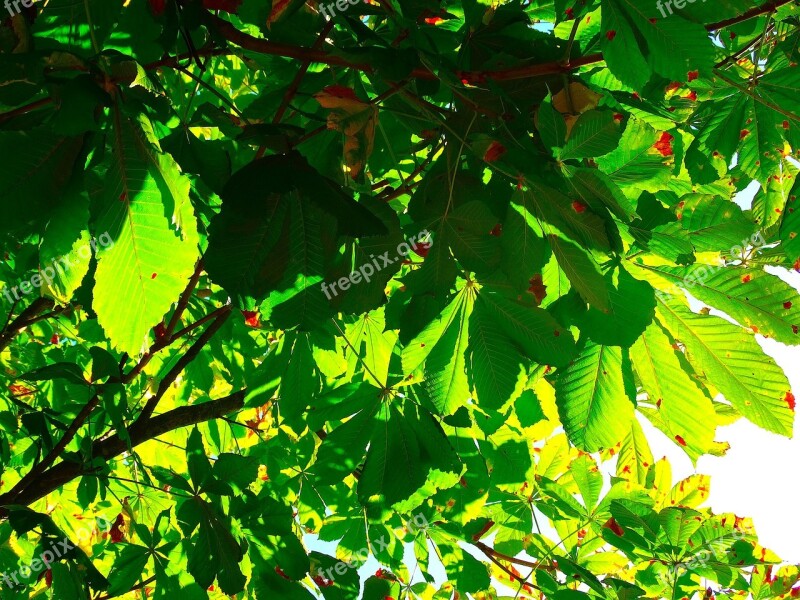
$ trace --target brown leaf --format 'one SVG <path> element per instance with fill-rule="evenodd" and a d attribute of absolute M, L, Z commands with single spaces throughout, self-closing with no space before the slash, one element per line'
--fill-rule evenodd
<path fill-rule="evenodd" d="M 328 116 L 328 128 L 341 132 L 345 135 L 344 150 L 344 160 L 350 171 L 350 175 L 355 179 L 363 172 L 367 159 L 373 151 L 375 129 L 378 122 L 378 111 L 376 107 L 357 98 L 353 90 L 343 86 L 328 86 L 313 96 L 321 106 L 331 111 Z"/>

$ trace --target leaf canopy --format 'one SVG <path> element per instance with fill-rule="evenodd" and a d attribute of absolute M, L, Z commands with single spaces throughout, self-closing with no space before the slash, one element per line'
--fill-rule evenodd
<path fill-rule="evenodd" d="M 800 571 L 760 544 L 750 520 L 704 507 L 711 482 L 699 473 L 675 483 L 668 461 L 654 459 L 645 419 L 692 459 L 726 453 L 724 426 L 743 418 L 777 435 L 792 436 L 796 403 L 788 378 L 760 342 L 800 346 L 800 297 L 786 273 L 800 268 L 797 160 L 800 150 L 799 8 L 791 0 L 710 2 L 394 0 L 322 2 L 237 0 L 53 0 L 9 3 L 0 25 L 0 300 L 4 325 L 0 331 L 0 597 L 102 600 L 117 598 L 396 600 L 486 599 L 791 598 L 799 594 Z"/>

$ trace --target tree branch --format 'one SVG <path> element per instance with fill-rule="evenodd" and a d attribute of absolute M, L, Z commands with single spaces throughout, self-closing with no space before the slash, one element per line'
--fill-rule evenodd
<path fill-rule="evenodd" d="M 180 407 L 154 417 L 138 420 L 128 430 L 131 448 L 137 446 L 174 430 L 219 418 L 243 408 L 246 390 L 241 390 L 223 398 L 190 406 Z M 10 498 L 10 493 L 0 495 L 0 518 L 7 518 L 7 510 L 2 508 L 10 504 L 28 505 L 44 497 L 85 473 L 82 465 L 76 462 L 64 461 L 49 469 L 36 478 L 25 490 L 14 498 Z M 128 442 L 119 437 L 118 433 L 92 445 L 92 456 L 108 460 L 128 450 Z"/>
<path fill-rule="evenodd" d="M 23 115 L 53 103 L 53 99 L 49 97 L 43 98 L 23 106 L 4 113 L 0 114 L 0 124 L 19 116 Z"/>
<path fill-rule="evenodd" d="M 206 344 L 220 328 L 228 318 L 232 308 L 229 304 L 219 310 L 216 318 L 211 324 L 198 338 L 185 354 L 182 355 L 175 365 L 160 382 L 156 392 L 146 403 L 137 421 L 146 420 L 151 416 L 158 403 L 169 388 L 183 370 L 200 352 Z"/>
<path fill-rule="evenodd" d="M 63 435 L 47 455 L 28 472 L 7 494 L 9 497 L 9 502 L 13 503 L 15 498 L 24 492 L 27 487 L 38 477 L 43 473 L 55 462 L 75 436 L 80 428 L 89 417 L 91 413 L 99 403 L 101 398 L 100 394 L 95 394 L 84 406 L 72 421 Z"/>
<path fill-rule="evenodd" d="M 209 23 L 228 41 L 250 51 L 330 65 L 351 68 L 368 73 L 373 73 L 375 68 L 371 64 L 355 62 L 320 49 L 292 46 L 252 36 L 239 30 L 231 23 L 215 15 L 208 13 L 207 18 Z M 570 72 L 578 68 L 603 61 L 603 53 L 595 53 L 564 62 L 555 61 L 492 71 L 459 71 L 455 74 L 463 81 L 470 83 L 479 83 L 487 80 L 504 81 L 529 78 Z M 706 25 L 708 31 L 715 31 L 771 12 L 794 0 L 774 0 L 732 18 Z M 431 71 L 425 67 L 412 70 L 410 77 L 430 80 L 439 78 Z"/>
<path fill-rule="evenodd" d="M 795 0 L 775 0 L 753 8 L 740 15 L 716 23 L 707 27 L 708 31 L 713 31 L 737 24 L 762 15 L 770 13 L 787 4 Z"/>
<path fill-rule="evenodd" d="M 0 334 L 0 352 L 2 352 L 11 342 L 16 335 L 30 325 L 44 319 L 59 313 L 65 309 L 63 308 L 43 316 L 40 313 L 54 306 L 54 302 L 48 298 L 40 297 L 35 300 L 26 308 L 12 321 L 6 326 Z"/>

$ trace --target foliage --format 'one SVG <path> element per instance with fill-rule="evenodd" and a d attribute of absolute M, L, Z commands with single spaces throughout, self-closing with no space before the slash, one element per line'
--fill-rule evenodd
<path fill-rule="evenodd" d="M 785 374 L 761 349 L 756 334 L 799 345 L 800 296 L 775 273 L 800 266 L 800 212 L 795 210 L 800 97 L 798 8 L 787 0 L 756 6 L 747 0 L 687 3 L 665 15 L 647 0 L 538 0 L 509 2 L 386 0 L 326 5 L 328 21 L 314 1 L 204 0 L 48 0 L 5 19 L 0 30 L 0 237 L 3 243 L 0 436 L 0 565 L 4 598 L 364 598 L 608 598 L 781 598 L 798 596 L 800 572 L 760 545 L 749 520 L 704 508 L 710 481 L 699 474 L 673 484 L 668 462 L 654 460 L 639 419 L 647 419 L 695 460 L 727 451 L 716 429 L 743 417 L 776 434 L 791 436 L 796 403 Z M 746 210 L 732 200 L 754 180 L 760 189 Z M 368 560 L 379 572 L 361 579 L 355 569 Z M 63 539 L 73 547 L 41 561 Z"/>

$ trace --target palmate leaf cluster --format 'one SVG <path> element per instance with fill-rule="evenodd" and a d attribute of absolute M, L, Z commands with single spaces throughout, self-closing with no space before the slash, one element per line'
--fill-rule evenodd
<path fill-rule="evenodd" d="M 241 0 L 42 0 L 3 20 L 0 29 L 0 297 L 2 301 L 0 437 L 0 564 L 3 599 L 208 598 L 300 599 L 603 598 L 785 598 L 798 596 L 800 572 L 760 544 L 749 519 L 704 508 L 711 482 L 700 474 L 674 483 L 668 463 L 653 456 L 641 424 L 646 419 L 692 458 L 726 454 L 723 426 L 744 418 L 778 435 L 791 436 L 796 402 L 785 373 L 760 347 L 758 335 L 789 345 L 800 344 L 800 296 L 779 274 L 800 267 L 797 155 L 800 151 L 800 11 L 794 2 L 700 1 L 664 13 L 650 0 L 540 0 L 508 2 L 393 0 L 327 5 L 327 21 L 316 2 Z M 68 538 L 75 546 L 54 561 L 34 563 L 53 543 Z M 749 185 L 758 188 L 751 205 L 733 201 Z"/>

